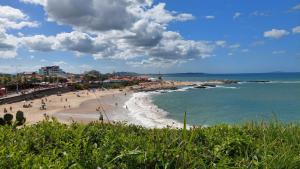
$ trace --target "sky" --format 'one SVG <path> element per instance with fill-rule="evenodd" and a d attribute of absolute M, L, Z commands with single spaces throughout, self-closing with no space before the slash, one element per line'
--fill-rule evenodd
<path fill-rule="evenodd" d="M 142 73 L 168 73 L 191 72 L 218 73 L 252 73 L 281 71 L 288 72 L 300 72 L 300 0 L 175 0 L 0 0 L 0 73 L 12 73 L 24 71 L 37 71 L 41 66 L 56 65 L 61 66 L 66 72 L 79 73 L 94 69 L 104 73 L 122 71 Z"/>

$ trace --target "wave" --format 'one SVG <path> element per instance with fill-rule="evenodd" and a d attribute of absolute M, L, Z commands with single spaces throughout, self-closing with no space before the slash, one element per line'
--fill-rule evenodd
<path fill-rule="evenodd" d="M 131 123 L 144 126 L 144 127 L 151 128 L 162 128 L 167 127 L 178 128 L 182 128 L 183 124 L 175 120 L 167 118 L 168 112 L 165 111 L 159 108 L 155 105 L 152 103 L 151 96 L 152 95 L 156 93 L 157 95 L 157 92 L 140 92 L 138 93 L 134 93 L 130 99 L 124 104 L 124 108 L 128 109 L 128 115 L 132 117 L 130 118 L 133 119 Z"/>
<path fill-rule="evenodd" d="M 216 88 L 220 88 L 229 89 L 239 89 L 236 87 L 232 86 L 228 86 L 216 85 Z"/>

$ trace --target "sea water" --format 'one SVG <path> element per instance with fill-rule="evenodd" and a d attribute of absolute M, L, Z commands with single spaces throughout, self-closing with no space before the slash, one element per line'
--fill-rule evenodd
<path fill-rule="evenodd" d="M 187 120 L 190 125 L 211 125 L 223 123 L 230 124 L 239 124 L 251 121 L 260 121 L 279 120 L 283 122 L 300 122 L 300 73 L 268 73 L 266 74 L 231 74 L 221 75 L 199 74 L 189 74 L 167 75 L 163 76 L 163 78 L 168 80 L 191 81 L 224 80 L 238 80 L 243 82 L 236 84 L 224 85 L 220 85 L 214 88 L 200 89 L 189 87 L 191 88 L 184 88 L 171 92 L 157 92 L 154 94 L 148 93 L 149 98 L 154 105 L 164 113 L 166 119 L 172 119 L 182 123 L 184 118 L 184 112 L 187 112 Z M 246 82 L 249 81 L 270 81 L 265 83 L 261 82 Z M 157 117 L 162 120 L 161 116 Z"/>

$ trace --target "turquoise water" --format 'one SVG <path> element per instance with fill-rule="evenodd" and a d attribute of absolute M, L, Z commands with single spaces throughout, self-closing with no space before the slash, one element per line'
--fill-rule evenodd
<path fill-rule="evenodd" d="M 268 80 L 272 82 L 268 83 L 245 83 L 228 85 L 224 85 L 216 88 L 202 89 L 189 89 L 183 92 L 177 92 L 163 93 L 152 97 L 154 103 L 160 108 L 168 112 L 169 112 L 168 116 L 181 122 L 183 121 L 183 113 L 187 112 L 189 124 L 208 125 L 223 123 L 232 124 L 236 124 L 254 120 L 257 121 L 275 119 L 285 122 L 300 122 L 300 73 L 286 73 L 284 74 L 250 74 L 228 75 L 207 75 L 197 74 L 190 75 L 166 76 L 163 78 L 168 79 L 186 81 L 202 81 L 216 79 L 226 79 L 247 81 L 248 80 Z"/>

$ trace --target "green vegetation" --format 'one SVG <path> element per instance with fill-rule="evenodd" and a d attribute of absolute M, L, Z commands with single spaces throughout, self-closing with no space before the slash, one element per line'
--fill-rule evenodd
<path fill-rule="evenodd" d="M 86 125 L 78 124 L 66 125 L 53 121 L 46 120 L 35 125 L 18 128 L 6 125 L 0 127 L 0 168 L 95 168 L 99 167 L 104 168 L 219 168 L 300 168 L 300 129 L 299 125 L 288 124 L 282 124 L 278 122 L 268 124 L 264 123 L 251 123 L 240 126 L 219 125 L 205 128 L 193 128 L 189 130 L 183 129 L 146 129 L 139 126 L 120 124 L 109 124 L 93 123 Z"/>

